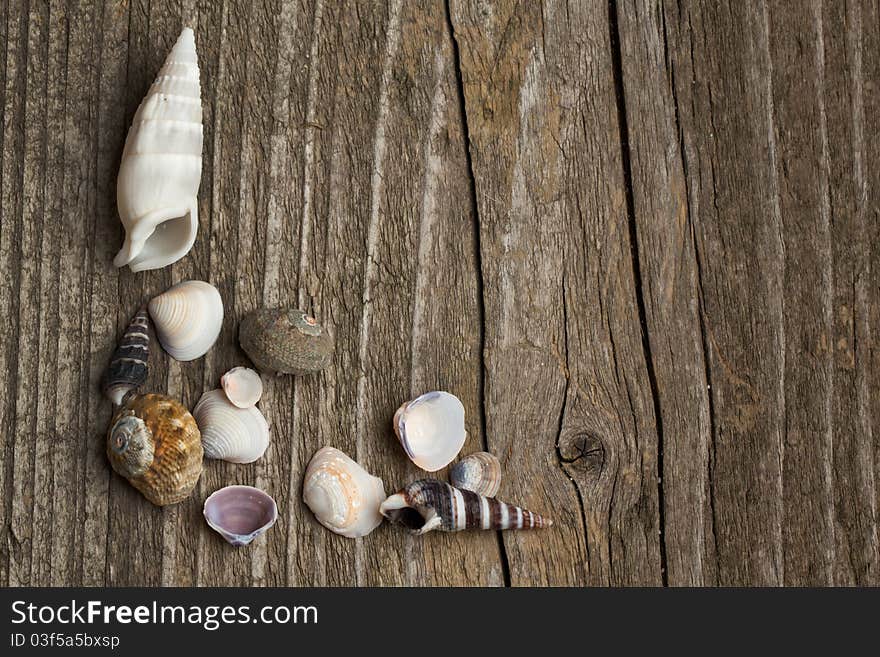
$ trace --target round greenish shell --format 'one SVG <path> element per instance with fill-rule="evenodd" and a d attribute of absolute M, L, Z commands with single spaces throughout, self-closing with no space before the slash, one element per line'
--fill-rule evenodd
<path fill-rule="evenodd" d="M 275 308 L 255 310 L 245 316 L 240 325 L 239 340 L 242 347 L 258 369 L 264 373 L 303 374 L 324 369 L 330 363 L 334 345 L 330 336 L 313 317 L 300 309 Z"/>

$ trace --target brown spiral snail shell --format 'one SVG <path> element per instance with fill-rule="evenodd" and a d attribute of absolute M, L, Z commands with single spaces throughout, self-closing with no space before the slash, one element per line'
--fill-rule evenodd
<path fill-rule="evenodd" d="M 124 477 L 152 503 L 161 506 L 177 503 L 189 496 L 201 474 L 203 454 L 200 432 L 193 417 L 181 403 L 162 394 L 139 394 L 130 393 L 123 400 L 122 406 L 113 417 L 107 437 L 107 455 L 113 469 Z"/>
<path fill-rule="evenodd" d="M 250 312 L 242 320 L 239 331 L 239 340 L 243 349 L 261 372 L 284 374 L 303 374 L 324 369 L 331 361 L 333 350 L 333 340 L 327 332 L 315 319 L 303 310 L 283 308 L 263 309 Z"/>

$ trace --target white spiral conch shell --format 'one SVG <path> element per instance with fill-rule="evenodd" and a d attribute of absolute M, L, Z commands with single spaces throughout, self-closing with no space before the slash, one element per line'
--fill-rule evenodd
<path fill-rule="evenodd" d="M 194 35 L 190 28 L 184 28 L 135 115 L 125 143 L 117 183 L 117 202 L 119 214 L 126 232 L 125 243 L 113 261 L 116 267 L 128 265 L 133 272 L 161 268 L 180 259 L 188 253 L 194 243 L 198 226 L 198 191 L 201 177 L 203 134 L 199 73 Z"/>
<path fill-rule="evenodd" d="M 430 472 L 437 471 L 449 464 L 457 455 L 463 447 L 467 434 L 465 428 L 463 403 L 455 396 L 445 391 L 436 391 L 426 393 L 409 402 L 404 403 L 396 412 L 393 420 L 394 430 L 409 458 L 419 467 Z"/>
<path fill-rule="evenodd" d="M 148 307 L 155 326 L 157 336 L 162 346 L 177 361 L 189 361 L 201 357 L 209 350 L 219 336 L 223 320 L 223 305 L 219 292 L 211 285 L 202 281 L 190 280 L 176 284 L 150 301 Z"/>
<path fill-rule="evenodd" d="M 204 393 L 195 407 L 192 414 L 201 432 L 202 444 L 205 457 L 237 463 L 250 463 L 260 458 L 268 448 L 270 432 L 268 423 L 257 407 L 239 408 L 231 403 L 221 388 Z"/>
<path fill-rule="evenodd" d="M 378 508 L 385 498 L 384 486 L 381 479 L 370 474 L 344 453 L 332 447 L 323 447 L 313 456 L 306 471 L 303 486 L 303 499 L 321 524 L 335 533 L 351 538 L 363 537 L 374 530 L 383 520 Z"/>
<path fill-rule="evenodd" d="M 248 408 L 254 406 L 260 400 L 263 388 L 260 376 L 256 371 L 245 367 L 235 367 L 221 377 L 221 386 L 230 402 L 240 408 Z"/>

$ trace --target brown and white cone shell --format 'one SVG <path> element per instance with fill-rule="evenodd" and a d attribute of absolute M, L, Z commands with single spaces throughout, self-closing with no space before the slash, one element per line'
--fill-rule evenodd
<path fill-rule="evenodd" d="M 544 528 L 552 525 L 552 521 L 528 510 L 468 491 L 459 489 L 441 481 L 427 479 L 414 482 L 399 492 L 386 499 L 380 506 L 380 512 L 393 522 L 402 524 L 416 534 L 423 534 L 433 530 L 452 532 L 469 529 L 495 530 Z"/>
<path fill-rule="evenodd" d="M 118 268 L 127 265 L 134 271 L 162 268 L 182 258 L 193 247 L 198 227 L 198 191 L 201 179 L 203 134 L 200 80 L 194 33 L 190 28 L 184 28 L 136 113 L 126 139 L 117 180 L 117 202 L 119 215 L 126 232 L 125 242 L 113 262 Z"/>
<path fill-rule="evenodd" d="M 128 392 L 137 390 L 146 380 L 148 373 L 148 368 L 150 337 L 149 317 L 146 308 L 142 307 L 131 320 L 111 358 L 110 363 L 104 377 L 102 388 L 105 395 L 116 405 L 121 405 L 124 397 Z"/>
<path fill-rule="evenodd" d="M 222 389 L 216 389 L 203 394 L 193 411 L 193 415 L 200 429 L 205 456 L 214 459 L 218 459 L 241 464 L 256 461 L 264 454 L 269 444 L 270 432 L 268 423 L 258 407 L 240 408 L 231 403 Z"/>
<path fill-rule="evenodd" d="M 381 479 L 372 475 L 356 462 L 340 450 L 330 447 L 324 447 L 317 451 L 308 465 L 303 482 L 303 500 L 321 524 L 335 533 L 351 538 L 363 537 L 373 531 L 384 520 L 378 509 L 385 497 L 384 485 Z"/>
<path fill-rule="evenodd" d="M 467 456 L 452 466 L 449 472 L 450 483 L 457 488 L 474 492 L 487 497 L 494 497 L 498 492 L 501 482 L 501 464 L 497 457 L 487 452 L 477 452 Z"/>
<path fill-rule="evenodd" d="M 191 361 L 204 355 L 216 341 L 221 331 L 223 320 L 223 305 L 221 297 L 217 289 L 208 283 L 196 280 L 187 280 L 174 285 L 165 292 L 153 298 L 148 305 L 149 311 L 154 323 L 159 341 L 167 353 L 177 361 Z"/>

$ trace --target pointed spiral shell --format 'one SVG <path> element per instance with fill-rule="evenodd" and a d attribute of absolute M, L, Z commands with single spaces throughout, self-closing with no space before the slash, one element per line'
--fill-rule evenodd
<path fill-rule="evenodd" d="M 165 351 L 177 361 L 190 361 L 200 357 L 208 351 L 217 339 L 222 328 L 223 316 L 223 302 L 216 288 L 206 282 L 195 280 L 188 280 L 175 285 L 149 302 L 148 308 L 156 329 L 157 336 Z"/>
<path fill-rule="evenodd" d="M 133 317 L 113 354 L 108 368 L 104 376 L 102 388 L 106 396 L 117 406 L 121 404 L 124 397 L 128 392 L 135 390 L 145 382 L 148 374 L 149 344 L 149 317 L 145 306 Z"/>
<path fill-rule="evenodd" d="M 239 408 L 231 403 L 222 389 L 216 389 L 203 394 L 193 411 L 193 415 L 201 431 L 202 443 L 206 457 L 237 463 L 250 463 L 260 458 L 265 452 L 269 444 L 270 434 L 269 425 L 258 407 Z"/>
<path fill-rule="evenodd" d="M 472 529 L 494 530 L 543 528 L 552 525 L 552 521 L 525 509 L 468 491 L 459 489 L 440 481 L 427 479 L 417 481 L 385 500 L 380 507 L 380 512 L 392 521 L 404 525 L 417 535 L 434 530 L 451 532 Z"/>
<path fill-rule="evenodd" d="M 135 115 L 125 143 L 117 183 L 117 202 L 120 218 L 126 231 L 125 242 L 113 262 L 118 268 L 127 265 L 134 271 L 160 268 L 181 259 L 193 246 L 198 226 L 198 191 L 201 177 L 203 134 L 199 71 L 194 34 L 190 28 L 184 28 Z"/>
<path fill-rule="evenodd" d="M 366 536 L 383 521 L 378 508 L 385 497 L 384 486 L 382 480 L 370 474 L 355 461 L 339 450 L 331 447 L 325 447 L 317 451 L 309 463 L 303 482 L 303 501 L 312 511 L 320 523 L 335 533 L 352 538 Z"/>

